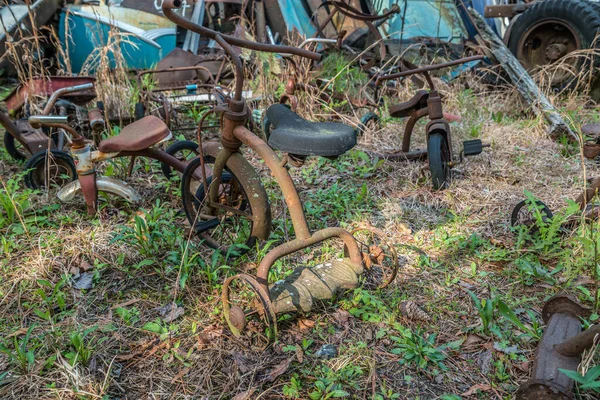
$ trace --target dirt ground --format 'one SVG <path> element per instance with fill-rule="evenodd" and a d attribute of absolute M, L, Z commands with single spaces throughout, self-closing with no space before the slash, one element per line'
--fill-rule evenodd
<path fill-rule="evenodd" d="M 0 237 L 0 399 L 325 399 L 343 397 L 361 399 L 510 399 L 528 378 L 536 346 L 545 326 L 540 314 L 545 300 L 558 293 L 571 293 L 594 312 L 585 325 L 597 320 L 597 224 L 577 224 L 575 229 L 560 230 L 560 223 L 575 212 L 566 202 L 580 194 L 587 178 L 598 176 L 598 165 L 583 160 L 576 144 L 548 139 L 542 121 L 513 93 L 480 87 L 468 89 L 461 82 L 443 88 L 447 111 L 461 115 L 462 121 L 451 124 L 456 156 L 463 140 L 479 138 L 492 147 L 455 167 L 451 186 L 445 191 L 433 192 L 425 161 L 388 162 L 368 154 L 400 148 L 403 121 L 384 119 L 384 128 L 365 132 L 357 148 L 336 160 L 312 158 L 303 167 L 290 170 L 302 198 L 311 230 L 332 226 L 353 227 L 366 222 L 385 230 L 401 259 L 397 278 L 387 288 L 346 290 L 327 301 L 319 302 L 310 313 L 280 316 L 278 341 L 265 350 L 253 348 L 249 337 L 234 338 L 222 316 L 221 287 L 225 277 L 241 272 L 254 273 L 257 262 L 277 243 L 293 236 L 282 197 L 264 164 L 248 153 L 253 165 L 260 171 L 272 205 L 273 227 L 270 239 L 237 260 L 215 254 L 192 235 L 180 207 L 179 179 L 165 180 L 158 164 L 138 159 L 132 178 L 125 178 L 127 162 L 110 165 L 112 175 L 126 179 L 142 194 L 142 205 L 105 202 L 97 218 L 86 217 L 83 204 L 59 204 L 54 197 L 30 192 L 22 182 L 23 165 L 12 161 L 4 149 L 0 147 Z M 546 203 L 556 215 L 535 230 L 509 228 L 510 212 L 527 192 Z M 342 246 L 334 242 L 291 255 L 276 263 L 271 276 L 273 283 L 301 265 L 312 266 L 341 256 Z M 562 112 L 575 124 L 598 121 L 597 111 L 582 98 L 556 99 Z M 414 148 L 424 147 L 423 123 L 416 128 Z M 583 373 L 597 362 L 591 350 L 579 369 Z M 579 399 L 599 398 L 592 390 L 576 390 Z M 171 322 L 165 309 L 174 303 L 177 314 Z M 77 289 L 89 277 L 92 288 Z"/>

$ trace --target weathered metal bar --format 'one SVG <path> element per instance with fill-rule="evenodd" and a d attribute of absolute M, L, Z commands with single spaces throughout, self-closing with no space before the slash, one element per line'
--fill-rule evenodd
<path fill-rule="evenodd" d="M 235 137 L 248 146 L 262 158 L 267 166 L 273 173 L 284 195 L 285 200 L 290 213 L 296 236 L 301 239 L 306 239 L 311 237 L 308 225 L 300 199 L 290 175 L 285 167 L 281 166 L 279 158 L 270 146 L 243 126 L 237 126 L 234 130 Z"/>
<path fill-rule="evenodd" d="M 48 100 L 47 103 L 42 112 L 43 115 L 48 115 L 54 106 L 54 105 L 58 99 L 66 94 L 78 92 L 83 91 L 94 88 L 94 83 L 87 83 L 85 84 L 79 85 L 62 88 L 55 91 Z"/>
<path fill-rule="evenodd" d="M 299 56 L 317 61 L 321 61 L 322 55 L 314 52 L 290 46 L 274 45 L 254 42 L 224 34 L 220 36 L 230 45 L 242 47 L 252 50 L 279 53 L 290 53 Z M 198 33 L 206 37 L 213 39 L 218 35 L 215 32 L 194 23 L 176 14 L 173 10 L 179 8 L 182 4 L 182 0 L 165 0 L 162 7 L 165 16 L 176 24 L 184 28 Z"/>
<path fill-rule="evenodd" d="M 283 243 L 269 252 L 262 260 L 257 270 L 256 276 L 259 283 L 266 289 L 268 289 L 268 274 L 271 267 L 276 261 L 282 257 L 290 254 L 328 239 L 335 237 L 342 239 L 347 249 L 351 261 L 361 266 L 362 257 L 355 239 L 349 232 L 341 228 L 331 227 L 316 232 L 311 236 L 305 239 L 298 238 L 289 242 Z"/>
<path fill-rule="evenodd" d="M 0 123 L 11 136 L 28 149 L 29 149 L 28 143 L 24 140 L 19 129 L 13 122 L 7 114 L 0 108 Z"/>
<path fill-rule="evenodd" d="M 484 18 L 512 18 L 518 14 L 524 12 L 528 8 L 535 4 L 535 1 L 530 3 L 506 4 L 490 5 L 486 6 L 484 10 Z"/>
<path fill-rule="evenodd" d="M 384 75 L 377 77 L 376 84 L 382 81 L 391 80 L 411 75 L 427 72 L 441 69 L 470 62 L 472 61 L 483 60 L 486 56 L 478 55 L 456 60 L 444 63 L 425 66 L 401 72 L 388 75 Z"/>

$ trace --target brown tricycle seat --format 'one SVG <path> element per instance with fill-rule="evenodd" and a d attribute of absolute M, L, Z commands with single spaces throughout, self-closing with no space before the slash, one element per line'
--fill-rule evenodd
<path fill-rule="evenodd" d="M 170 137 L 171 133 L 168 127 L 160 118 L 153 116 L 147 116 L 137 121 L 136 121 L 122 129 L 119 135 L 111 137 L 102 141 L 97 148 L 102 152 L 109 153 L 128 151 L 139 151 L 150 147 Z"/>
<path fill-rule="evenodd" d="M 274 149 L 300 156 L 311 156 L 334 157 L 342 154 L 353 148 L 356 144 L 357 138 L 357 133 L 354 128 L 341 123 L 325 122 L 320 123 L 307 121 L 291 110 L 285 104 L 274 104 L 267 109 L 267 117 L 273 128 L 268 139 L 268 144 Z"/>

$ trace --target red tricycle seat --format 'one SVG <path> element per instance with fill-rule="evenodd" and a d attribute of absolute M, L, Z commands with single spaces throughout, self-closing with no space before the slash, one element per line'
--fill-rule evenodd
<path fill-rule="evenodd" d="M 153 116 L 147 116 L 137 121 L 136 121 L 122 129 L 119 135 L 111 137 L 102 141 L 97 148 L 102 152 L 109 153 L 128 151 L 139 151 L 150 147 L 169 137 L 171 133 L 168 127 L 160 118 Z"/>

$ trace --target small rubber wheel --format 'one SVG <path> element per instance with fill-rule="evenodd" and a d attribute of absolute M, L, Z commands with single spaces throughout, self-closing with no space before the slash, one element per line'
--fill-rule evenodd
<path fill-rule="evenodd" d="M 450 164 L 451 160 L 451 156 L 448 144 L 443 135 L 439 133 L 433 133 L 429 135 L 427 146 L 428 159 L 433 188 L 435 190 L 443 190 L 448 187 L 451 176 L 451 169 Z"/>
<path fill-rule="evenodd" d="M 4 134 L 4 145 L 8 153 L 14 160 L 19 161 L 25 161 L 27 158 L 27 153 L 21 143 L 13 137 L 10 133 L 5 131 Z"/>
<path fill-rule="evenodd" d="M 572 52 L 596 47 L 600 47 L 600 43 L 594 43 L 597 34 L 600 30 L 600 15 L 597 8 L 589 2 L 577 0 L 546 0 L 537 3 L 528 9 L 515 19 L 509 37 L 508 46 L 511 51 L 528 71 L 551 64 L 560 63 L 562 58 Z M 599 62 L 598 57 L 586 57 L 571 58 L 563 65 L 569 70 L 561 69 L 557 70 L 552 77 L 551 86 L 560 89 L 569 88 L 575 84 L 578 78 L 579 72 L 589 67 L 592 59 L 596 58 L 595 64 Z"/>
<path fill-rule="evenodd" d="M 182 140 L 183 141 L 178 141 L 169 146 L 165 151 L 168 154 L 176 158 L 181 161 L 188 161 L 192 159 L 198 155 L 198 144 L 192 141 Z M 165 163 L 161 163 L 161 168 L 162 172 L 167 179 L 171 179 L 173 176 L 173 170 L 171 166 Z"/>
<path fill-rule="evenodd" d="M 204 241 L 208 246 L 232 257 L 243 255 L 251 249 L 256 242 L 256 237 L 252 236 L 253 220 L 253 215 L 244 182 L 240 180 L 227 168 L 223 172 L 217 199 L 217 205 L 208 209 L 207 198 L 204 183 L 196 178 L 201 175 L 201 166 L 200 157 L 195 157 L 187 166 L 182 176 L 182 200 L 187 219 L 194 230 Z M 214 157 L 204 156 L 206 180 L 206 186 L 210 188 L 214 163 Z"/>
<path fill-rule="evenodd" d="M 141 119 L 144 118 L 145 114 L 145 108 L 143 104 L 139 102 L 135 104 L 134 115 L 134 117 L 136 121 Z"/>
<path fill-rule="evenodd" d="M 29 188 L 39 190 L 54 188 L 59 188 L 70 182 L 74 181 L 77 177 L 76 167 L 72 157 L 66 152 L 55 150 L 43 150 L 33 155 L 27 162 L 24 169 L 29 172 L 25 175 L 25 183 Z"/>
<path fill-rule="evenodd" d="M 357 135 L 361 135 L 369 131 L 376 130 L 380 128 L 380 123 L 381 121 L 379 116 L 373 112 L 369 112 L 361 117 L 360 122 L 356 129 Z"/>
<path fill-rule="evenodd" d="M 510 222 L 512 227 L 524 225 L 530 230 L 536 229 L 536 225 L 537 219 L 536 214 L 539 210 L 543 223 L 548 223 L 553 216 L 552 212 L 548 206 L 540 200 L 536 200 L 534 206 L 528 198 L 518 203 L 512 210 Z"/>

